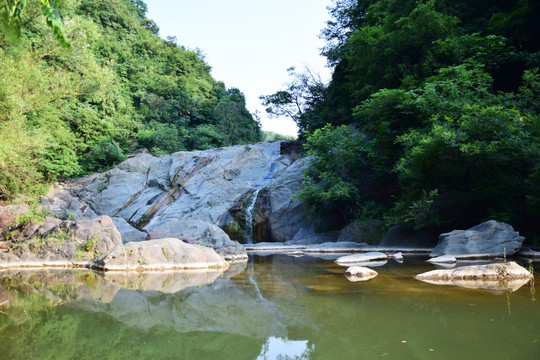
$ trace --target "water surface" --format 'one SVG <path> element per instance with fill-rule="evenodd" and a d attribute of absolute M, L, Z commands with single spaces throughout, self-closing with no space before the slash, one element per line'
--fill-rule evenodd
<path fill-rule="evenodd" d="M 413 279 L 412 275 L 433 269 L 433 265 L 408 256 L 403 264 L 392 261 L 377 269 L 379 276 L 366 282 L 351 282 L 344 277 L 345 268 L 326 260 L 309 257 L 252 256 L 248 264 L 233 267 L 225 273 L 164 273 L 152 275 L 55 270 L 0 272 L 0 328 L 0 359 L 343 359 L 540 359 L 540 308 L 534 289 L 540 287 L 538 279 L 533 289 L 528 283 L 515 292 L 482 290 L 428 284 Z"/>

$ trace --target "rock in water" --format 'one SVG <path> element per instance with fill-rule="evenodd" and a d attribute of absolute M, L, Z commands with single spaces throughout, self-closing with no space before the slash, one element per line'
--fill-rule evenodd
<path fill-rule="evenodd" d="M 367 253 L 362 253 L 339 257 L 339 258 L 334 261 L 339 265 L 345 266 L 351 264 L 363 263 L 368 262 L 375 261 L 379 261 L 383 260 L 386 261 L 388 257 L 387 255 L 381 252 L 369 252 Z"/>
<path fill-rule="evenodd" d="M 497 263 L 482 265 L 465 266 L 446 270 L 435 270 L 417 275 L 413 278 L 423 281 L 438 285 L 452 285 L 470 288 L 478 288 L 494 290 L 516 290 L 535 276 L 521 266 L 514 262 L 508 262 L 506 263 Z"/>
<path fill-rule="evenodd" d="M 436 257 L 444 255 L 452 255 L 458 258 L 491 258 L 514 254 L 519 251 L 525 238 L 515 231 L 512 226 L 494 220 L 490 220 L 467 230 L 456 230 L 446 233 L 440 235 L 438 244 L 430 254 L 431 257 Z"/>
<path fill-rule="evenodd" d="M 120 271 L 133 270 L 137 271 L 166 270 L 185 270 L 226 269 L 229 265 L 223 258 L 212 249 L 196 245 L 191 245 L 175 238 L 167 238 L 140 242 L 133 242 L 117 247 L 98 260 L 94 261 L 91 265 L 92 268 L 109 271 Z"/>
<path fill-rule="evenodd" d="M 444 263 L 442 264 L 449 263 L 456 263 L 456 261 L 457 261 L 455 257 L 451 255 L 442 255 L 444 256 L 440 256 L 427 260 L 427 262 L 434 263 Z"/>
<path fill-rule="evenodd" d="M 345 272 L 345 276 L 346 276 L 348 280 L 355 282 L 360 281 L 366 281 L 375 277 L 379 274 L 378 273 L 370 268 L 358 266 L 353 266 L 348 268 Z"/>

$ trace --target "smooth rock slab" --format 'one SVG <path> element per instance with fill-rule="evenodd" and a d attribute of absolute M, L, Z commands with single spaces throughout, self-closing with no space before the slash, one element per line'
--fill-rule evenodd
<path fill-rule="evenodd" d="M 490 220 L 467 230 L 456 230 L 446 233 L 440 235 L 438 244 L 433 250 L 429 256 L 436 257 L 444 255 L 452 255 L 458 258 L 490 258 L 514 254 L 519 251 L 525 238 L 516 231 L 508 224 Z"/>
<path fill-rule="evenodd" d="M 338 258 L 335 262 L 339 265 L 345 266 L 351 264 L 364 263 L 366 262 L 387 260 L 388 256 L 381 252 L 370 252 L 364 253 L 356 254 L 345 256 Z"/>
<path fill-rule="evenodd" d="M 345 272 L 345 277 L 346 275 L 347 279 L 353 282 L 364 281 L 366 281 L 373 278 L 377 276 L 378 274 L 377 272 L 369 268 L 360 266 L 353 266 L 348 268 Z"/>
<path fill-rule="evenodd" d="M 489 280 L 499 281 L 519 279 L 524 279 L 529 280 L 533 278 L 533 275 L 523 267 L 514 262 L 507 262 L 505 263 L 495 263 L 483 265 L 476 265 L 459 267 L 454 269 L 446 270 L 434 270 L 417 275 L 413 278 L 420 280 L 445 280 L 449 281 L 462 280 L 468 280 L 475 281 L 480 280 L 484 281 Z"/>
<path fill-rule="evenodd" d="M 440 264 L 441 263 L 445 264 L 452 263 L 456 263 L 456 261 L 457 261 L 455 257 L 451 255 L 442 255 L 444 256 L 440 256 L 427 260 L 427 262 Z"/>
<path fill-rule="evenodd" d="M 226 269 L 229 265 L 223 258 L 212 249 L 197 245 L 191 245 L 175 238 L 166 238 L 141 242 L 133 242 L 117 247 L 100 259 L 91 264 L 92 268 L 109 271 L 124 271 L 129 270 L 142 271 L 155 270 L 216 269 Z"/>

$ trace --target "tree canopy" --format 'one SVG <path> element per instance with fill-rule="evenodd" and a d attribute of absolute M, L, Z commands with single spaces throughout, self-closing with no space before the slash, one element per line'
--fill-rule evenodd
<path fill-rule="evenodd" d="M 0 158 L 0 200 L 10 200 L 19 194 L 38 191 L 41 184 L 53 180 L 105 169 L 123 160 L 130 151 L 143 147 L 155 154 L 255 142 L 262 138 L 259 122 L 246 109 L 244 96 L 239 89 L 229 88 L 212 78 L 209 66 L 199 51 L 183 48 L 174 38 L 160 39 L 158 26 L 146 16 L 147 5 L 141 0 L 66 0 L 60 1 L 6 0 L 0 7 Z"/>

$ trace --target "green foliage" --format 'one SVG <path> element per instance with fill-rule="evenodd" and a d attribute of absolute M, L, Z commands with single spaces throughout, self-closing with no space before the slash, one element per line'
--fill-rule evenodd
<path fill-rule="evenodd" d="M 288 141 L 296 140 L 295 136 L 288 135 L 284 135 L 269 131 L 263 131 L 262 133 L 263 137 L 262 141 L 267 141 L 286 140 L 290 140 Z"/>
<path fill-rule="evenodd" d="M 343 126 L 336 128 L 328 125 L 308 136 L 306 145 L 307 155 L 311 157 L 309 167 L 304 176 L 299 198 L 310 205 L 313 213 L 320 215 L 336 213 L 337 217 L 336 221 L 341 222 L 352 220 L 357 209 L 358 203 L 368 195 L 365 191 L 365 185 L 367 164 L 365 159 L 369 159 L 371 155 L 371 144 L 366 140 L 365 136 L 355 131 L 350 127 Z"/>
<path fill-rule="evenodd" d="M 113 140 L 103 139 L 92 147 L 89 153 L 83 155 L 84 163 L 87 171 L 102 171 L 119 163 L 125 160 L 125 156 L 118 144 Z"/>
<path fill-rule="evenodd" d="M 215 81 L 210 74 L 210 68 L 199 51 L 188 50 L 176 44 L 175 38 L 159 39 L 157 25 L 146 17 L 146 6 L 143 1 L 119 0 L 88 1 L 70 0 L 57 1 L 41 0 L 22 1 L 6 0 L 0 6 L 0 127 L 0 200 L 12 200 L 19 194 L 35 194 L 43 191 L 43 184 L 62 178 L 74 176 L 90 171 L 102 171 L 123 160 L 125 155 L 137 147 L 146 147 L 155 154 L 261 141 L 260 123 L 245 109 L 245 98 L 238 89 L 227 89 L 223 83 Z M 68 37 L 71 48 L 59 46 L 58 41 L 66 46 Z M 63 19 L 60 23 L 59 10 Z"/>

